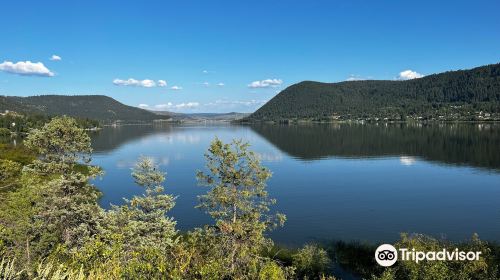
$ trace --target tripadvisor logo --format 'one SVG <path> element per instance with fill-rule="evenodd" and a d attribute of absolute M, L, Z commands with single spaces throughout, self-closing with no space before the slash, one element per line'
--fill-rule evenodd
<path fill-rule="evenodd" d="M 416 263 L 423 261 L 478 261 L 482 252 L 478 251 L 475 252 L 471 251 L 467 252 L 456 249 L 451 251 L 444 249 L 437 251 L 418 251 L 413 248 L 411 250 L 407 248 L 401 248 L 397 249 L 393 246 L 389 244 L 383 244 L 378 247 L 375 252 L 375 258 L 378 264 L 382 266 L 387 267 L 394 265 L 397 260 L 404 261 L 412 261 Z"/>
<path fill-rule="evenodd" d="M 398 256 L 396 248 L 389 244 L 384 244 L 379 246 L 376 250 L 375 254 L 375 258 L 378 264 L 382 266 L 387 267 L 391 266 L 397 261 L 398 257 Z"/>

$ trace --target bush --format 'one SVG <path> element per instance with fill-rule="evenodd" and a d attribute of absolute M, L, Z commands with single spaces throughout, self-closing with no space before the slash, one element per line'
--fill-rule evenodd
<path fill-rule="evenodd" d="M 410 261 L 400 261 L 394 266 L 385 270 L 379 277 L 373 277 L 373 279 L 385 280 L 392 279 L 456 279 L 500 279 L 498 268 L 498 263 L 492 261 L 495 257 L 492 253 L 488 243 L 480 240 L 476 234 L 471 239 L 471 240 L 465 243 L 454 244 L 447 241 L 439 240 L 420 234 L 410 234 L 403 233 L 400 240 L 395 245 L 396 248 L 414 248 L 418 251 L 436 251 L 444 249 L 451 251 L 457 248 L 462 251 L 482 251 L 481 259 L 472 262 L 466 261 L 422 261 L 417 263 Z"/>
<path fill-rule="evenodd" d="M 13 161 L 0 159 L 0 181 L 4 181 L 12 179 L 18 176 L 20 173 L 22 166 L 21 164 Z"/>
<path fill-rule="evenodd" d="M 277 280 L 286 279 L 285 274 L 280 266 L 273 262 L 269 262 L 264 265 L 260 271 L 259 275 L 259 279 L 264 280 Z"/>
<path fill-rule="evenodd" d="M 322 248 L 316 245 L 309 244 L 301 248 L 297 253 L 293 255 L 293 265 L 297 270 L 298 275 L 303 276 L 311 276 L 313 275 L 318 277 L 326 272 L 331 261 L 326 251 Z"/>
<path fill-rule="evenodd" d="M 11 135 L 11 133 L 9 129 L 5 128 L 0 128 L 0 137 L 6 137 Z"/>
<path fill-rule="evenodd" d="M 334 255 L 335 260 L 342 268 L 354 273 L 364 279 L 368 279 L 373 275 L 381 275 L 384 268 L 377 264 L 373 255 L 377 247 L 372 244 L 356 242 L 334 241 L 328 245 L 328 252 L 332 251 Z"/>

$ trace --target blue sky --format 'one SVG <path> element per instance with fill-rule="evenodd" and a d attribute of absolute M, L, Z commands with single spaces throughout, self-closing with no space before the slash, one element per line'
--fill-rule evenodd
<path fill-rule="evenodd" d="M 336 82 L 351 79 L 388 79 L 411 78 L 449 70 L 465 69 L 500 62 L 500 1 L 289 1 L 67 1 L 1 1 L 0 6 L 0 94 L 24 96 L 39 94 L 105 94 L 129 105 L 181 112 L 252 112 L 287 86 L 305 80 Z M 50 60 L 53 55 L 59 56 L 60 60 Z"/>

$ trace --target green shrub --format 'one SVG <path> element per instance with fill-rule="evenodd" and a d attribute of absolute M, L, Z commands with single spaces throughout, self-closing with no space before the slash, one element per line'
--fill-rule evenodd
<path fill-rule="evenodd" d="M 314 276 L 318 277 L 326 272 L 331 261 L 326 251 L 322 248 L 317 245 L 312 244 L 308 244 L 301 248 L 297 253 L 293 255 L 293 264 L 296 269 L 298 274 L 302 276 Z"/>
<path fill-rule="evenodd" d="M 5 128 L 0 128 L 0 137 L 6 137 L 11 135 L 11 133 L 9 129 Z"/>
<path fill-rule="evenodd" d="M 259 275 L 259 279 L 262 280 L 277 280 L 286 279 L 285 274 L 280 266 L 273 262 L 269 262 L 264 265 L 260 271 Z"/>

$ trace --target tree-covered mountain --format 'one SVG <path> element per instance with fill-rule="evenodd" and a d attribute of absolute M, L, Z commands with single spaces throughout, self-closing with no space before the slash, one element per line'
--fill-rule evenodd
<path fill-rule="evenodd" d="M 60 115 L 66 115 L 79 118 L 87 118 L 102 121 L 122 121 L 126 122 L 147 121 L 171 118 L 167 116 L 158 115 L 143 109 L 125 105 L 110 97 L 99 95 L 77 95 L 73 96 L 51 95 L 42 95 L 40 96 L 18 97 L 0 96 L 0 112 L 7 110 L 27 114 L 37 114 L 53 116 Z"/>
<path fill-rule="evenodd" d="M 393 81 L 376 80 L 350 81 L 335 83 L 326 83 L 306 81 L 288 87 L 250 116 L 245 120 L 252 121 L 314 120 L 350 119 L 375 120 L 437 119 L 444 120 L 469 120 L 500 119 L 500 64 L 493 64 L 468 70 L 454 71 L 431 75 L 417 79 L 401 81 L 397 80 Z"/>

